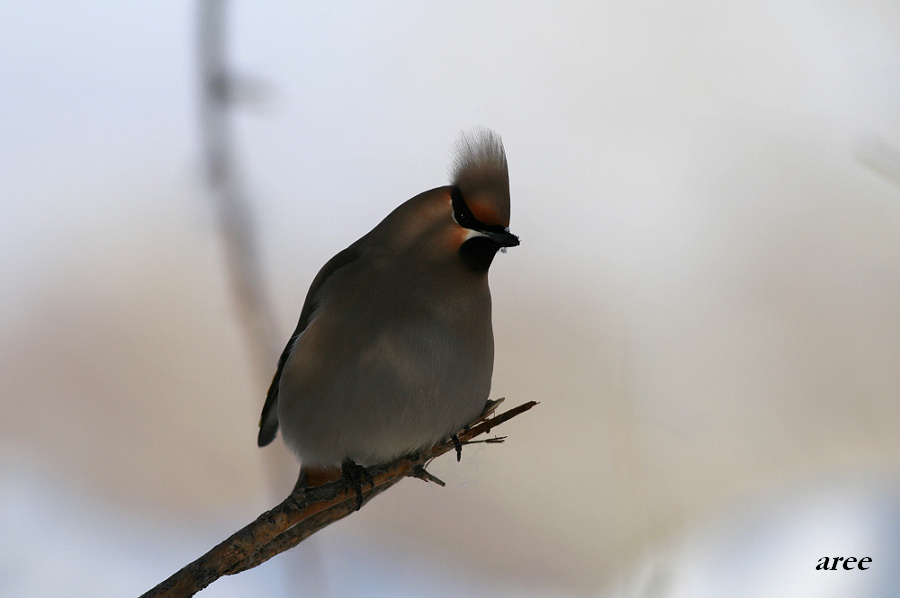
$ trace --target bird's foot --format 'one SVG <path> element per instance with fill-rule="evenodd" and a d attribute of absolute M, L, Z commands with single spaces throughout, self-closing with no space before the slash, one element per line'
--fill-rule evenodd
<path fill-rule="evenodd" d="M 351 460 L 347 459 L 342 462 L 341 471 L 341 480 L 346 489 L 354 488 L 356 493 L 356 510 L 360 510 L 363 502 L 362 486 L 364 481 L 368 483 L 373 489 L 375 488 L 374 481 L 365 468 L 356 464 Z"/>
<path fill-rule="evenodd" d="M 453 434 L 451 438 L 455 448 L 458 463 L 461 460 L 462 444 L 457 434 Z"/>

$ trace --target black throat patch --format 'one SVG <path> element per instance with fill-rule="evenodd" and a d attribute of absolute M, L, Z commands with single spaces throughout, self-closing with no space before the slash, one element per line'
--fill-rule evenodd
<path fill-rule="evenodd" d="M 497 252 L 501 246 L 489 238 L 481 236 L 477 236 L 467 240 L 460 246 L 459 255 L 463 262 L 471 269 L 477 272 L 487 272 Z M 454 186 L 451 190 L 451 196 L 454 220 L 461 226 L 474 231 L 487 232 L 505 232 L 505 227 L 498 225 L 487 225 L 478 220 L 467 205 L 458 187 Z"/>

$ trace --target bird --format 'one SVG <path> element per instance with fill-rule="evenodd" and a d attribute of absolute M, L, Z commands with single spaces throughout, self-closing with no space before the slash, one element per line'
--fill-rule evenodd
<path fill-rule="evenodd" d="M 479 128 L 459 134 L 449 184 L 426 191 L 402 203 L 366 234 L 329 260 L 312 280 L 295 329 L 279 359 L 261 414 L 258 446 L 268 446 L 281 428 L 284 442 L 302 464 L 296 488 L 314 486 L 339 478 L 347 464 L 359 468 L 382 464 L 445 441 L 481 414 L 490 393 L 494 358 L 489 269 L 497 252 L 520 244 L 518 237 L 509 231 L 510 205 L 508 165 L 501 137 L 490 129 Z"/>

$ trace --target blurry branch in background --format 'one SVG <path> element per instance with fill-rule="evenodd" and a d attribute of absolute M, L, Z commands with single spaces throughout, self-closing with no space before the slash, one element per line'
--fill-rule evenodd
<path fill-rule="evenodd" d="M 201 86 L 200 116 L 206 179 L 217 210 L 223 239 L 227 271 L 239 316 L 258 376 L 263 385 L 268 385 L 279 350 L 277 330 L 271 304 L 265 295 L 259 261 L 253 217 L 243 189 L 236 164 L 230 114 L 239 99 L 253 99 L 253 84 L 238 80 L 226 65 L 225 22 L 226 2 L 222 0 L 201 0 L 199 10 L 199 34 L 198 45 Z"/>
<path fill-rule="evenodd" d="M 462 444 L 478 442 L 495 443 L 502 442 L 506 437 L 495 437 L 478 441 L 472 440 L 538 404 L 534 400 L 495 416 L 491 416 L 502 400 L 488 402 L 481 416 L 457 434 L 457 440 L 445 442 L 419 454 L 402 457 L 388 464 L 366 468 L 360 482 L 364 498 L 359 505 L 355 490 L 351 491 L 346 482 L 341 479 L 318 487 L 296 489 L 282 502 L 190 564 L 186 566 L 145 594 L 141 598 L 161 597 L 178 598 L 192 596 L 223 575 L 233 575 L 257 566 L 276 555 L 295 546 L 317 531 L 350 514 L 360 506 L 406 477 L 414 477 L 444 485 L 441 481 L 424 469 L 434 458 L 452 450 L 459 451 Z"/>
<path fill-rule="evenodd" d="M 860 162 L 874 171 L 880 174 L 900 187 L 900 150 L 881 139 L 876 137 L 870 137 L 861 143 L 857 151 L 857 157 Z"/>

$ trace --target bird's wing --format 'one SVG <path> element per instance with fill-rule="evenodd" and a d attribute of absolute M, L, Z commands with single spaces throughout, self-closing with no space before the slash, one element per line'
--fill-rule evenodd
<path fill-rule="evenodd" d="M 268 390 L 259 425 L 258 446 L 267 446 L 275 437 L 278 429 L 277 406 L 280 381 L 283 369 L 297 340 L 307 327 L 311 317 L 319 302 L 319 291 L 326 280 L 338 270 L 359 258 L 361 254 L 356 243 L 337 254 L 324 265 L 313 281 L 306 297 L 296 329 L 289 340 L 279 359 L 276 371 L 271 384 Z"/>

